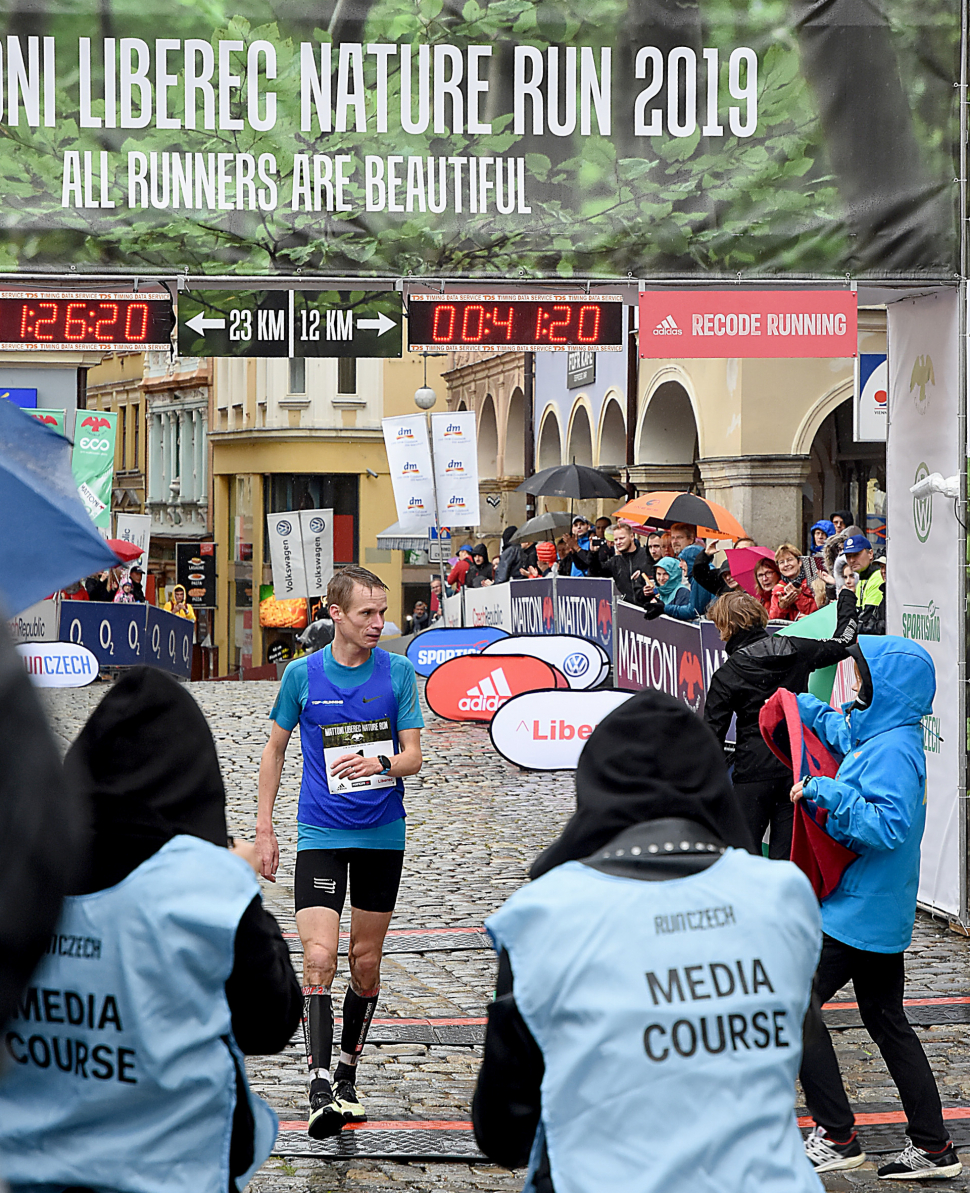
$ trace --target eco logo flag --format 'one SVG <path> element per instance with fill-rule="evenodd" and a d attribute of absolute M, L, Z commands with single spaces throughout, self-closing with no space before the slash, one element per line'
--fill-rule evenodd
<path fill-rule="evenodd" d="M 110 514 L 111 494 L 114 466 L 117 414 L 113 412 L 78 410 L 76 414 L 72 468 L 79 495 L 96 527 L 110 530 Z"/>

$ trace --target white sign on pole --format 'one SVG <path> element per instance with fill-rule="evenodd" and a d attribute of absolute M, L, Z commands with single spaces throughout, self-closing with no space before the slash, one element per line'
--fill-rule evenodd
<path fill-rule="evenodd" d="M 267 514 L 267 537 L 270 550 L 275 597 L 279 600 L 305 597 L 307 593 L 307 581 L 299 511 Z"/>
<path fill-rule="evenodd" d="M 14 643 L 53 642 L 58 639 L 58 602 L 55 597 L 35 603 L 8 621 L 8 628 Z"/>
<path fill-rule="evenodd" d="M 613 689 L 604 689 L 592 692 L 556 689 L 523 693 L 505 702 L 494 712 L 489 729 L 493 745 L 503 757 L 521 767 L 537 770 L 575 769 L 585 743 L 601 720 L 635 693 Z"/>
<path fill-rule="evenodd" d="M 960 719 L 960 688 L 961 624 L 964 612 L 955 598 L 960 585 L 961 534 L 951 501 L 936 493 L 917 500 L 909 488 L 932 471 L 949 477 L 966 466 L 957 431 L 960 400 L 958 298 L 956 292 L 940 292 L 929 296 L 892 303 L 888 308 L 889 384 L 890 426 L 887 445 L 888 529 L 887 632 L 919 641 L 934 659 L 937 686 L 932 715 L 924 718 L 924 744 L 926 752 L 926 824 L 922 844 L 919 902 L 953 916 L 960 915 L 962 901 L 959 826 L 963 728 Z"/>
<path fill-rule="evenodd" d="M 888 373 L 888 360 L 886 354 L 868 353 L 859 353 L 855 360 L 854 421 L 853 437 L 856 442 L 885 442 L 887 437 L 888 401 L 889 378 Z"/>
<path fill-rule="evenodd" d="M 437 490 L 439 523 L 446 525 L 477 526 L 480 520 L 476 422 L 474 410 L 431 414 L 435 477 Z"/>
<path fill-rule="evenodd" d="M 484 648 L 482 654 L 522 654 L 541 659 L 555 666 L 567 679 L 571 690 L 586 690 L 595 687 L 604 680 L 609 670 L 610 662 L 606 651 L 596 643 L 573 635 L 552 634 L 511 636 Z M 466 592 L 466 619 L 468 596 Z M 502 588 L 510 587 L 503 584 Z"/>
<path fill-rule="evenodd" d="M 308 597 L 324 596 L 334 571 L 333 550 L 333 509 L 318 509 L 299 511 L 299 517 Z"/>
<path fill-rule="evenodd" d="M 464 589 L 464 614 L 466 627 L 492 627 L 511 630 L 511 589 L 509 584 L 503 583 L 477 589 Z"/>
<path fill-rule="evenodd" d="M 151 516 L 147 514 L 136 514 L 118 513 L 116 524 L 116 537 L 142 549 L 142 553 L 133 564 L 147 571 L 151 532 Z"/>
<path fill-rule="evenodd" d="M 99 676 L 99 663 L 92 651 L 77 643 L 58 642 L 19 644 L 16 649 L 33 684 L 39 687 L 78 687 L 88 685 Z"/>
<path fill-rule="evenodd" d="M 398 517 L 402 530 L 422 530 L 435 521 L 434 486 L 426 420 L 423 413 L 382 419 L 383 434 Z"/>
<path fill-rule="evenodd" d="M 463 608 L 462 593 L 458 592 L 453 595 L 444 597 L 442 601 L 442 618 L 445 628 L 462 628 L 463 620 L 462 616 Z"/>

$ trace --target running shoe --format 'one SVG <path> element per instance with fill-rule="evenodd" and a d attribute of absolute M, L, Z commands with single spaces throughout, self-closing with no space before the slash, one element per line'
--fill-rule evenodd
<path fill-rule="evenodd" d="M 310 1110 L 307 1128 L 308 1135 L 314 1139 L 319 1140 L 333 1136 L 339 1133 L 348 1120 L 339 1105 L 329 1082 L 323 1079 L 317 1079 L 311 1082 L 310 1091 Z"/>
<path fill-rule="evenodd" d="M 943 1152 L 929 1152 L 912 1144 L 908 1146 L 891 1162 L 878 1169 L 878 1176 L 884 1180 L 947 1179 L 959 1175 L 962 1170 L 962 1164 L 951 1141 Z"/>
<path fill-rule="evenodd" d="M 367 1117 L 366 1112 L 359 1099 L 353 1080 L 346 1078 L 336 1081 L 334 1089 L 334 1097 L 340 1110 L 345 1117 L 345 1121 L 357 1123 L 366 1121 Z"/>
<path fill-rule="evenodd" d="M 805 1153 L 816 1172 L 824 1172 L 853 1169 L 862 1165 L 866 1159 L 866 1153 L 862 1150 L 855 1131 L 846 1143 L 838 1143 L 829 1138 L 824 1128 L 816 1126 L 805 1141 Z"/>

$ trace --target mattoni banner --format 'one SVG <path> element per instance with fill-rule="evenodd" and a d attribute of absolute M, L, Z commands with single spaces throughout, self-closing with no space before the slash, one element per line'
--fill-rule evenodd
<path fill-rule="evenodd" d="M 106 532 L 110 529 L 111 490 L 114 471 L 116 426 L 118 417 L 117 412 L 77 410 L 75 418 L 75 436 L 72 455 L 72 468 L 79 495 L 95 526 Z"/>
<path fill-rule="evenodd" d="M 495 627 L 507 630 L 511 628 L 511 587 L 507 582 L 476 589 L 463 589 L 465 625 L 475 627 Z"/>
<path fill-rule="evenodd" d="M 507 639 L 506 632 L 496 627 L 468 628 L 438 628 L 432 627 L 415 635 L 407 647 L 406 654 L 420 675 L 427 677 L 440 665 L 455 658 L 479 653 L 492 643 Z"/>
<path fill-rule="evenodd" d="M 664 615 L 649 622 L 644 619 L 642 608 L 618 600 L 616 608 L 616 684 L 618 688 L 633 690 L 653 689 L 663 691 L 680 700 L 697 713 L 702 712 L 706 693 L 705 677 L 701 659 L 702 647 L 699 623 L 685 623 Z"/>
<path fill-rule="evenodd" d="M 613 651 L 613 584 L 610 579 L 557 577 L 555 581 L 556 605 L 556 628 L 560 633 L 576 635 L 595 642 L 604 649 L 611 660 Z"/>
<path fill-rule="evenodd" d="M 530 0 L 496 4 L 437 0 L 429 6 L 382 0 L 345 0 L 329 8 L 271 0 L 165 6 L 163 29 L 153 6 L 114 5 L 106 25 L 103 0 L 36 0 L 30 26 L 11 25 L 4 43 L 0 175 L 8 224 L 5 270 L 80 270 L 314 277 L 461 277 L 724 278 L 912 276 L 951 278 L 958 265 L 958 206 L 952 180 L 960 177 L 960 4 L 867 6 L 863 22 L 852 5 L 645 5 L 639 0 L 615 0 L 605 8 Z"/>
<path fill-rule="evenodd" d="M 439 524 L 446 526 L 477 526 L 480 520 L 477 450 L 476 415 L 473 410 L 431 414 L 432 438 Z"/>
<path fill-rule="evenodd" d="M 555 597 L 555 581 L 551 579 L 531 579 L 508 582 L 511 593 L 511 631 L 516 634 L 551 634 L 556 632 Z"/>
<path fill-rule="evenodd" d="M 423 533 L 427 527 L 435 522 L 435 489 L 427 424 L 424 413 L 382 419 L 382 428 L 398 519 L 402 531 L 414 530 Z"/>
<path fill-rule="evenodd" d="M 594 642 L 571 635 L 552 634 L 548 635 L 527 635 L 506 637 L 484 648 L 482 654 L 486 656 L 494 654 L 522 654 L 548 661 L 565 676 L 571 689 L 586 690 L 595 687 L 605 679 L 609 669 L 609 658 L 604 649 Z"/>
<path fill-rule="evenodd" d="M 845 290 L 734 291 L 642 291 L 639 300 L 639 355 L 644 358 L 843 358 L 857 355 L 857 301 L 855 293 Z"/>
<path fill-rule="evenodd" d="M 506 759 L 523 768 L 538 770 L 575 770 L 586 741 L 601 720 L 634 694 L 628 691 L 601 689 L 593 692 L 547 691 L 525 693 L 509 700 L 498 709 L 492 719 L 489 732 L 494 747 Z"/>
<path fill-rule="evenodd" d="M 565 676 L 549 663 L 524 655 L 480 655 L 475 653 L 443 663 L 429 676 L 425 690 L 426 701 L 433 712 L 446 720 L 487 722 L 505 701 L 523 692 L 568 687 Z"/>
<path fill-rule="evenodd" d="M 961 915 L 961 799 L 964 727 L 961 723 L 960 689 L 961 623 L 964 613 L 953 596 L 959 591 L 962 543 L 952 501 L 938 494 L 914 499 L 909 487 L 933 471 L 948 477 L 965 469 L 964 447 L 956 435 L 960 410 L 959 333 L 959 299 L 955 289 L 888 305 L 889 389 L 889 431 L 887 447 L 887 521 L 889 526 L 887 631 L 920 642 L 934 658 L 937 686 L 932 715 L 924 719 L 924 745 L 926 752 L 926 823 L 922 846 L 919 898 L 925 905 L 951 915 Z"/>

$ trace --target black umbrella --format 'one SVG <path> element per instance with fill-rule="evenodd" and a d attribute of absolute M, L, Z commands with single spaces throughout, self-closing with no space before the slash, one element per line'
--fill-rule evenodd
<path fill-rule="evenodd" d="M 625 488 L 607 474 L 595 468 L 572 463 L 547 468 L 527 479 L 518 486 L 516 491 L 545 496 L 555 496 L 579 499 L 600 498 L 615 498 L 627 496 Z"/>

